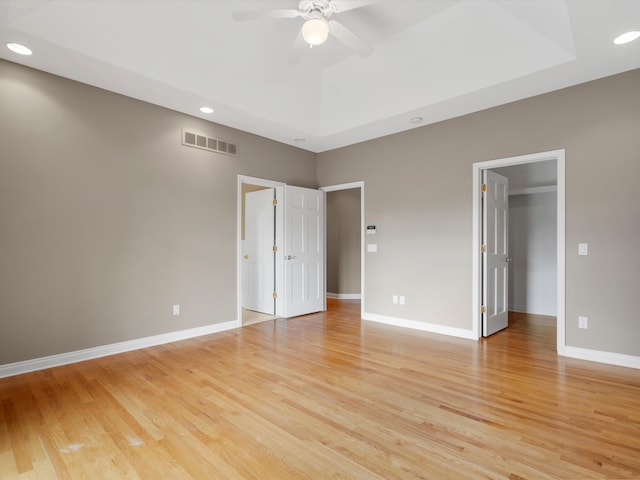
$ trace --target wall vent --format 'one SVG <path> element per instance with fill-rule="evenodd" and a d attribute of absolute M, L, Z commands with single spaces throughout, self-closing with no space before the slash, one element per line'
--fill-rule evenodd
<path fill-rule="evenodd" d="M 232 156 L 238 156 L 238 145 L 224 140 L 208 137 L 184 130 L 182 130 L 182 144 L 188 146 Z"/>

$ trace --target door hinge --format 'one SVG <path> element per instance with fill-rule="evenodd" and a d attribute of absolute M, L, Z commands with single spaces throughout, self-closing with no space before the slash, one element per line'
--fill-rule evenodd
<path fill-rule="evenodd" d="M 483 305 L 481 308 L 481 312 L 482 314 L 486 314 L 487 312 L 487 307 Z"/>
<path fill-rule="evenodd" d="M 273 206 L 277 206 L 278 204 L 278 200 L 274 198 L 273 201 Z"/>
<path fill-rule="evenodd" d="M 273 253 L 277 253 L 278 249 L 277 245 L 274 245 L 272 249 L 273 251 Z"/>
<path fill-rule="evenodd" d="M 481 252 L 483 253 L 487 253 L 487 248 L 486 244 L 483 243 L 481 246 Z"/>
<path fill-rule="evenodd" d="M 481 185 L 481 191 L 484 193 L 486 193 L 488 189 L 487 184 L 482 183 L 484 184 Z"/>
<path fill-rule="evenodd" d="M 273 299 L 276 300 L 278 295 L 277 296 L 277 292 L 273 292 Z"/>

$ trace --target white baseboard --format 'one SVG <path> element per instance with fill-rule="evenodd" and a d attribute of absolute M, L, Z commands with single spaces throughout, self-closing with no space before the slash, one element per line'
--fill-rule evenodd
<path fill-rule="evenodd" d="M 474 340 L 478 340 L 472 330 L 463 329 L 416 321 L 368 313 L 364 312 L 362 316 L 363 320 L 372 321 L 379 323 L 407 328 L 419 330 L 446 335 L 456 337 Z"/>
<path fill-rule="evenodd" d="M 614 365 L 632 368 L 640 369 L 640 357 L 630 355 L 608 352 L 600 351 L 569 346 L 565 346 L 558 354 L 568 357 L 579 359 Z"/>
<path fill-rule="evenodd" d="M 0 366 L 0 378 L 8 377 L 30 372 L 125 352 L 153 346 L 220 332 L 240 327 L 239 321 L 230 321 L 216 324 L 163 334 L 92 348 L 34 359 Z M 473 331 L 404 319 L 368 313 L 364 312 L 362 316 L 363 320 L 446 335 L 473 340 L 479 340 L 473 335 Z M 629 355 L 566 346 L 557 353 L 567 357 L 632 368 L 640 369 L 640 357 Z"/>
<path fill-rule="evenodd" d="M 0 365 L 0 378 L 8 377 L 25 373 L 92 359 L 158 345 L 215 333 L 240 327 L 239 321 L 230 321 L 222 323 L 214 324 L 163 334 L 127 341 L 82 350 L 60 354 L 4 365 Z"/>
<path fill-rule="evenodd" d="M 327 298 L 340 299 L 353 299 L 351 300 L 361 299 L 361 294 L 357 293 L 351 293 L 353 294 L 345 293 L 335 293 L 327 292 L 326 294 Z"/>
<path fill-rule="evenodd" d="M 368 313 L 364 312 L 362 316 L 363 320 L 372 321 L 379 323 L 413 329 L 473 340 L 478 340 L 471 330 L 462 329 L 398 318 Z M 632 368 L 640 369 L 640 357 L 630 355 L 586 349 L 576 347 L 566 346 L 558 352 L 559 355 L 578 359 L 608 364 Z"/>
<path fill-rule="evenodd" d="M 557 317 L 557 315 L 551 311 L 546 311 L 544 312 L 532 310 L 526 306 L 520 306 L 514 305 L 516 306 L 508 306 L 508 311 L 512 312 L 529 314 L 533 315 L 548 316 Z"/>

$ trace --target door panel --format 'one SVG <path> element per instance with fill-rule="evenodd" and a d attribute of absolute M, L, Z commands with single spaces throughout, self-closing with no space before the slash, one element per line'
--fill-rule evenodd
<path fill-rule="evenodd" d="M 285 187 L 285 297 L 285 316 L 290 317 L 311 313 L 323 310 L 324 304 L 324 195 L 322 191 L 300 187 L 289 186 Z"/>
<path fill-rule="evenodd" d="M 274 195 L 274 190 L 270 188 L 245 194 L 245 236 L 243 262 L 245 275 L 243 279 L 243 307 L 251 310 L 274 315 L 275 268 L 275 256 L 273 249 L 275 240 Z"/>
<path fill-rule="evenodd" d="M 508 178 L 487 170 L 483 174 L 483 183 L 487 186 L 483 196 L 483 243 L 486 247 L 486 252 L 483 253 L 483 304 L 487 310 L 483 314 L 483 335 L 488 336 L 508 326 L 508 268 L 510 259 L 508 257 Z"/>

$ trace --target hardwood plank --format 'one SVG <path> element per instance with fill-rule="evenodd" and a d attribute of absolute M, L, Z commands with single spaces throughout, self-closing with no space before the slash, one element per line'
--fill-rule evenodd
<path fill-rule="evenodd" d="M 291 319 L 277 319 L 221 333 L 0 380 L 0 478 L 47 478 L 298 479 L 338 478 L 343 479 L 561 479 L 640 478 L 640 374 L 636 370 L 558 357 L 555 353 L 555 318 L 512 313 L 509 329 L 477 342 L 360 321 L 359 301 L 329 299 L 330 311 Z"/>
<path fill-rule="evenodd" d="M 27 439 L 23 430 L 23 426 L 19 420 L 13 401 L 9 399 L 2 400 L 2 406 L 4 414 L 3 418 L 6 425 L 14 456 L 15 463 L 19 474 L 33 469 L 32 463 L 27 446 Z"/>

